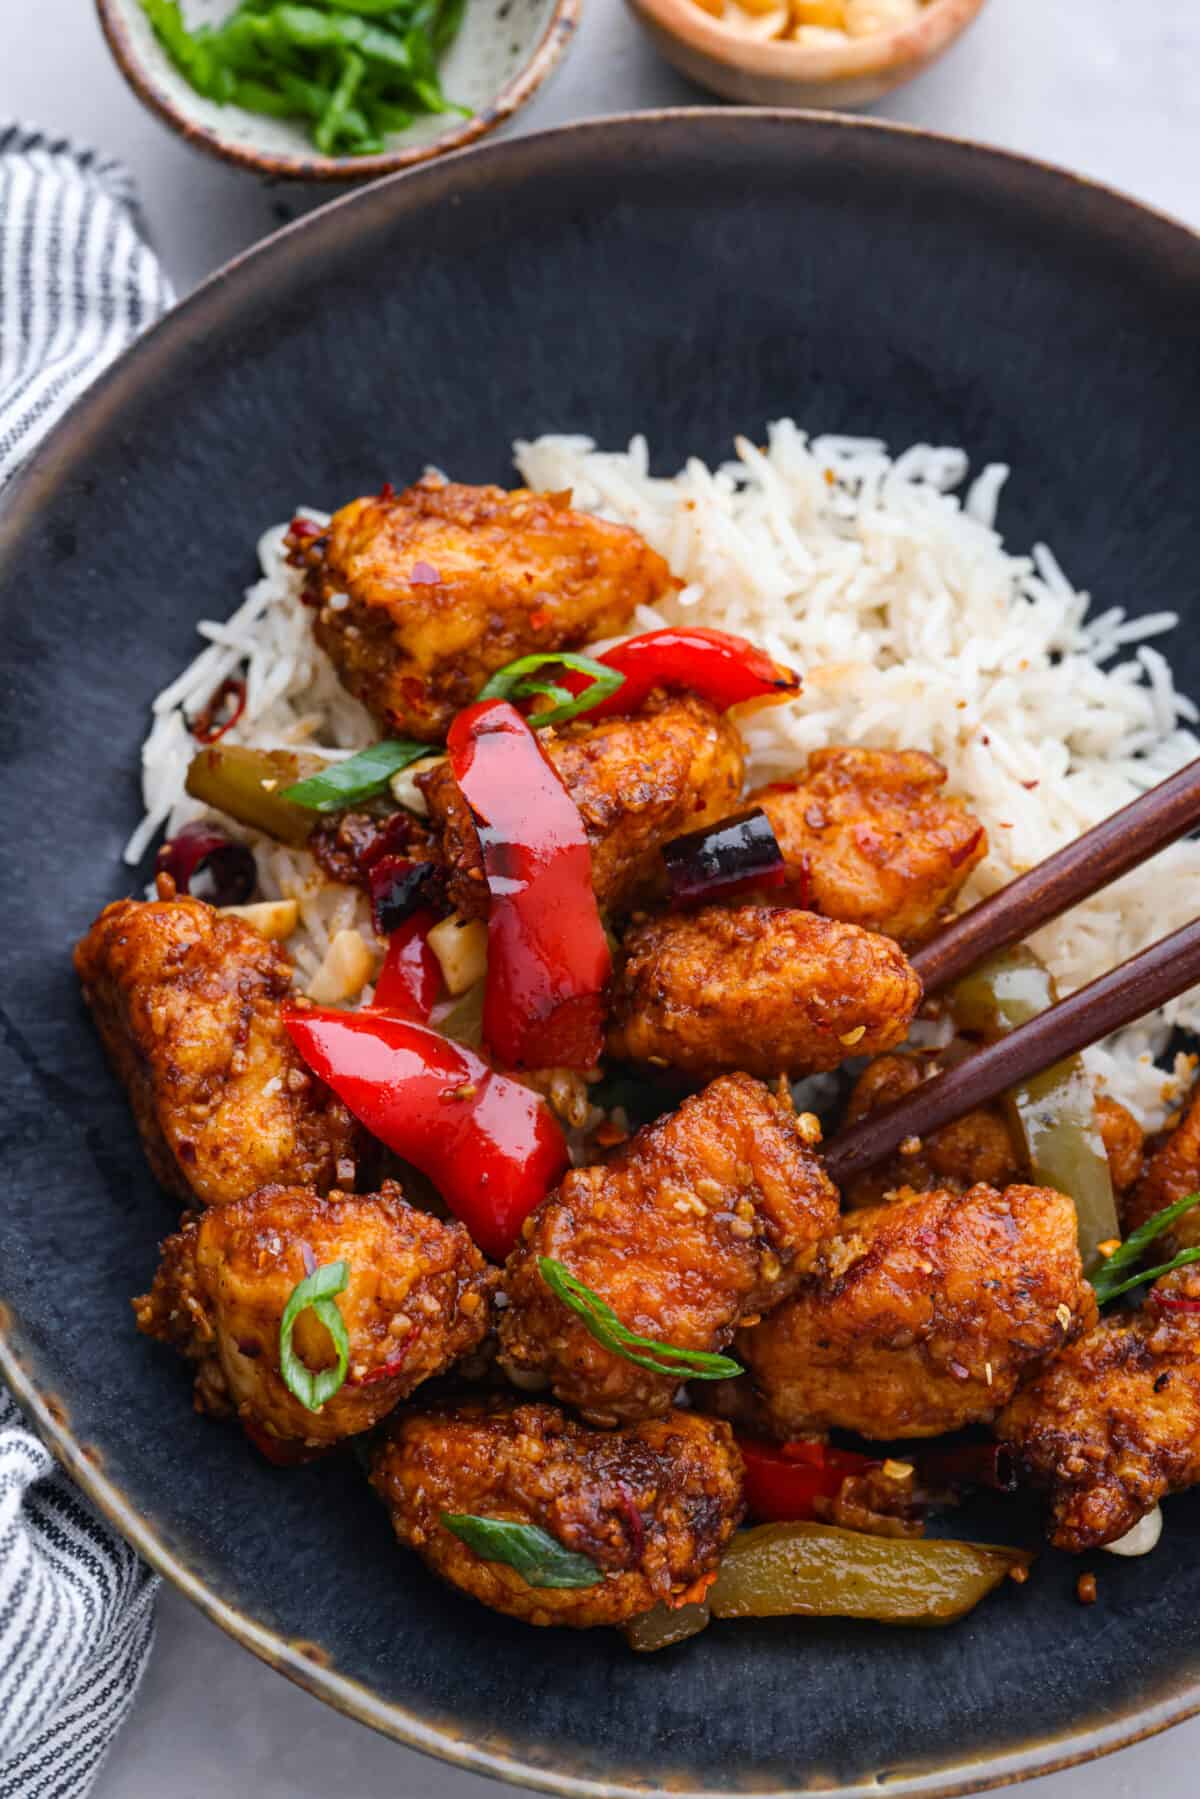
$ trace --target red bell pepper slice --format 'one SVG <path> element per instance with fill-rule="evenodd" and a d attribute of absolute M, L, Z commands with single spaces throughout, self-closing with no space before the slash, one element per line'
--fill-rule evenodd
<path fill-rule="evenodd" d="M 815 1502 L 818 1498 L 835 1499 L 846 1479 L 880 1465 L 878 1460 L 854 1452 L 802 1441 L 780 1446 L 740 1436 L 736 1439 L 745 1465 L 744 1491 L 748 1510 L 757 1519 L 770 1522 L 790 1522 L 810 1520 L 816 1517 Z"/>
<path fill-rule="evenodd" d="M 801 676 L 740 636 L 709 628 L 673 627 L 636 636 L 614 646 L 595 659 L 625 676 L 622 687 L 586 712 L 588 721 L 636 711 L 655 687 L 682 688 L 699 696 L 721 710 L 752 700 L 784 701 L 795 697 L 801 689 Z M 576 684 L 564 676 L 567 686 Z"/>
<path fill-rule="evenodd" d="M 422 1023 L 426 1022 L 440 992 L 441 980 L 439 964 L 427 941 L 428 934 L 438 920 L 432 910 L 422 909 L 411 914 L 389 938 L 386 956 L 375 988 L 372 1009 Z"/>
<path fill-rule="evenodd" d="M 527 723 L 509 702 L 500 699 L 477 702 L 456 716 L 447 739 L 452 772 L 476 819 L 491 900 L 488 928 L 488 964 L 483 1013 L 483 1036 L 496 1057 L 508 1066 L 592 1068 L 599 1059 L 603 1044 L 604 994 L 611 975 L 611 956 L 600 919 L 592 881 L 590 850 L 581 816 Z"/>
<path fill-rule="evenodd" d="M 290 1006 L 284 1010 L 284 1022 L 305 1063 L 337 1094 L 371 1134 L 426 1174 L 483 1251 L 501 1261 L 513 1246 L 523 1222 L 565 1171 L 569 1159 L 563 1134 L 541 1097 L 517 1081 L 494 1072 L 479 1056 L 422 1025 L 374 1012 L 351 1013 Z"/>

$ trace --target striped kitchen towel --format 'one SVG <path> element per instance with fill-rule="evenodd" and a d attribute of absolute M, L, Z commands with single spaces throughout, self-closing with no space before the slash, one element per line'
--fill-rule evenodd
<path fill-rule="evenodd" d="M 0 486 L 95 376 L 172 302 L 171 288 L 142 234 L 130 178 L 117 162 L 26 127 L 0 124 Z"/>
<path fill-rule="evenodd" d="M 82 1799 L 132 1701 L 152 1643 L 155 1580 L 128 1547 L 101 1522 L 23 1421 L 10 1395 L 0 1386 L 0 1799 Z M 25 127 L 0 125 L 0 487 L 91 379 L 170 304 L 172 293 L 141 232 L 130 180 L 115 162 Z"/>

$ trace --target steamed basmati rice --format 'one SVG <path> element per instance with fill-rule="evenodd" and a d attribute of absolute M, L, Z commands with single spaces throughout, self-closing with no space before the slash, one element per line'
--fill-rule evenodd
<path fill-rule="evenodd" d="M 987 827 L 991 850 L 966 889 L 966 901 L 981 899 L 1197 755 L 1196 707 L 1175 691 L 1168 661 L 1147 642 L 1177 624 L 1173 613 L 1128 620 L 1120 607 L 1093 614 L 1044 545 L 1021 557 L 1006 550 L 994 524 L 1007 469 L 991 464 L 967 486 L 968 460 L 962 450 L 917 444 L 893 459 L 879 440 L 806 436 L 792 421 L 769 425 L 765 449 L 739 437 L 736 460 L 714 469 L 694 458 L 673 479 L 651 477 L 645 439 L 610 454 L 583 437 L 547 436 L 516 446 L 516 465 L 531 488 L 573 491 L 574 504 L 637 528 L 686 584 L 660 611 L 639 613 L 636 629 L 672 622 L 705 623 L 741 632 L 803 671 L 806 689 L 798 702 L 756 714 L 745 726 L 752 782 L 788 777 L 813 749 L 832 743 L 925 749 L 940 759 Z M 363 747 L 376 735 L 364 710 L 346 695 L 314 638 L 277 526 L 258 545 L 264 575 L 230 620 L 198 627 L 210 647 L 158 698 L 142 758 L 146 816 L 126 853 L 136 862 L 163 825 L 170 832 L 204 811 L 182 793 L 192 744 L 183 715 L 197 711 L 224 676 L 246 666 L 247 706 L 231 740 L 271 747 L 303 745 L 332 757 Z M 1040 932 L 1032 942 L 1068 993 L 1194 916 L 1200 843 L 1188 840 Z M 1191 1067 L 1184 1057 L 1168 1072 L 1158 1065 L 1173 1025 L 1200 1031 L 1200 989 L 1088 1054 L 1095 1075 L 1149 1127 L 1162 1123 Z M 246 836 L 255 846 L 264 893 L 298 898 L 304 927 L 289 944 L 302 980 L 311 978 L 333 931 L 355 923 L 370 931 L 361 897 L 321 881 L 305 854 Z"/>

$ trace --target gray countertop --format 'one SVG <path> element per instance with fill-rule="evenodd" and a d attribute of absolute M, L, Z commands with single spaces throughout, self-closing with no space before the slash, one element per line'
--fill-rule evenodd
<path fill-rule="evenodd" d="M 993 0 L 980 21 L 941 65 L 878 109 L 881 115 L 999 144 L 1071 166 L 1200 225 L 1200 7 L 1195 0 Z M 158 1643 L 136 1709 L 97 1784 L 97 1799 L 199 1799 L 252 1793 L 262 1799 L 482 1799 L 494 1786 L 403 1750 L 324 1708 L 231 1643 L 172 1592 L 161 1601 Z M 0 67 L 0 117 L 15 115 L 91 141 L 125 158 L 138 180 L 152 234 L 181 293 L 225 259 L 318 201 L 309 192 L 264 184 L 189 151 L 138 106 L 111 64 L 87 0 L 7 0 L 4 54 Z M 584 23 L 566 61 L 512 128 L 526 131 L 605 112 L 704 100 L 657 59 L 618 0 L 584 0 Z M 1182 1799 L 1196 1790 L 1194 1755 L 1200 1760 L 1200 1721 L 1093 1766 L 1045 1778 L 1028 1786 L 1029 1799 Z"/>

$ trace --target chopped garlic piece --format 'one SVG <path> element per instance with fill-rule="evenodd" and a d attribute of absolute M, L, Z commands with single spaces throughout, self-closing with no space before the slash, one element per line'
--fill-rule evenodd
<path fill-rule="evenodd" d="M 1142 1518 L 1121 1538 L 1105 1546 L 1108 1553 L 1124 1557 L 1136 1557 L 1150 1553 L 1157 1545 L 1161 1536 L 1163 1522 L 1161 1508 L 1157 1505 Z"/>
<path fill-rule="evenodd" d="M 485 977 L 487 968 L 487 924 L 481 920 L 466 920 L 456 913 L 442 921 L 429 932 L 427 941 L 440 965 L 444 982 L 449 993 L 457 998 Z"/>
<path fill-rule="evenodd" d="M 755 13 L 732 1 L 725 8 L 722 23 L 745 40 L 766 41 L 781 37 L 788 27 L 789 15 L 786 6 L 772 6 L 770 10 Z"/>
<path fill-rule="evenodd" d="M 358 930 L 344 928 L 335 935 L 317 972 L 307 990 L 309 998 L 319 1004 L 330 1004 L 348 1000 L 357 996 L 372 978 L 375 967 L 374 953 Z"/>
<path fill-rule="evenodd" d="M 407 810 L 423 817 L 429 813 L 424 795 L 416 784 L 417 776 L 427 773 L 447 759 L 442 755 L 432 754 L 409 765 L 391 777 L 389 785 L 391 793 L 396 802 Z"/>
<path fill-rule="evenodd" d="M 845 29 L 853 37 L 870 36 L 890 31 L 912 23 L 920 16 L 921 8 L 918 0 L 845 0 Z"/>
<path fill-rule="evenodd" d="M 293 898 L 220 908 L 222 916 L 240 918 L 270 940 L 281 941 L 290 936 L 298 926 L 299 910 L 297 903 Z"/>

